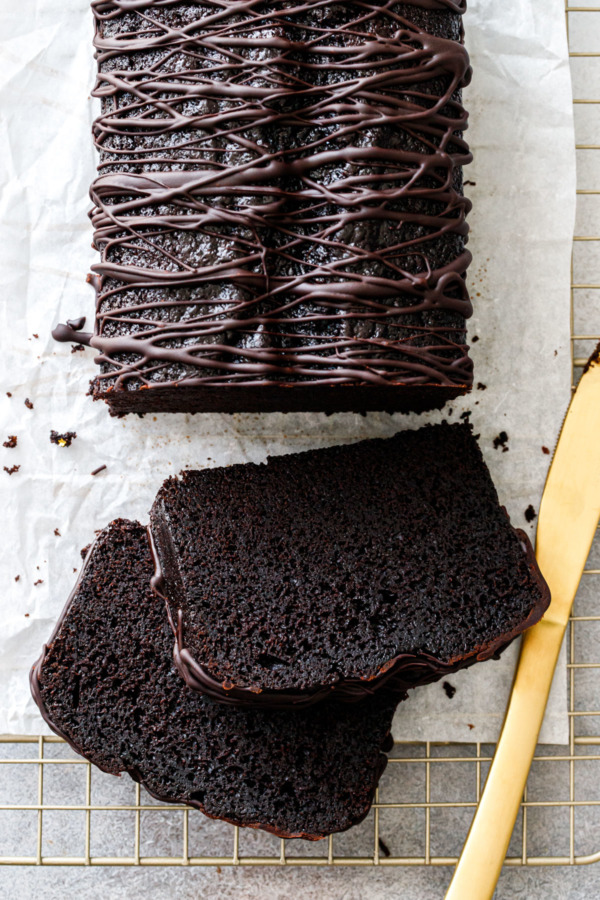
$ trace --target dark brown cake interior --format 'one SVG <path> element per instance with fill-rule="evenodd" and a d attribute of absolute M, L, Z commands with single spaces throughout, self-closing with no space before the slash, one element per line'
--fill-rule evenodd
<path fill-rule="evenodd" d="M 328 703 L 304 712 L 268 712 L 227 708 L 188 690 L 172 663 L 172 636 L 164 612 L 164 605 L 149 589 L 152 564 L 144 527 L 121 519 L 105 529 L 92 549 L 77 586 L 48 645 L 32 674 L 33 694 L 49 724 L 79 752 L 102 769 L 115 775 L 126 771 L 160 799 L 194 805 L 210 816 L 265 829 L 283 836 L 300 836 L 313 839 L 350 827 L 366 815 L 386 759 L 381 750 L 391 747 L 390 726 L 397 699 L 379 696 L 371 702 L 354 705 Z"/>
<path fill-rule="evenodd" d="M 550 599 L 526 537 L 511 527 L 469 426 L 441 424 L 379 440 L 272 458 L 264 465 L 251 464 L 187 472 L 164 483 L 151 512 L 151 527 L 162 569 L 163 589 L 177 636 L 180 666 L 201 680 L 206 672 L 213 688 L 236 699 L 235 688 L 303 694 L 327 686 L 359 695 L 396 660 L 410 681 L 428 680 L 477 657 L 485 659 L 542 615 Z M 430 669 L 409 670 L 422 656 L 435 658 Z M 266 700 L 247 690 L 246 702 Z"/>

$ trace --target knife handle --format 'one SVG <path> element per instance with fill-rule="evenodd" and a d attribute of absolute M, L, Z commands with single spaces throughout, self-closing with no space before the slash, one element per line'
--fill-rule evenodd
<path fill-rule="evenodd" d="M 564 634 L 563 623 L 545 618 L 524 635 L 514 683 L 501 734 L 482 798 L 475 815 L 464 847 L 446 896 L 446 900 L 491 900 L 506 854 L 522 798 L 543 718 L 555 668 Z"/>

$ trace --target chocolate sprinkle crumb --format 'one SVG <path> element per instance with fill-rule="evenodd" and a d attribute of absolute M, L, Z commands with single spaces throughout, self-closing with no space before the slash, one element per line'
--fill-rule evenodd
<path fill-rule="evenodd" d="M 479 337 L 478 335 L 474 335 L 471 339 L 471 342 L 474 343 L 478 342 L 479 341 Z"/>
<path fill-rule="evenodd" d="M 12 397 L 12 393 L 10 392 L 6 392 L 6 396 L 10 398 Z"/>
<path fill-rule="evenodd" d="M 483 391 L 487 389 L 487 385 L 483 384 L 485 383 L 478 382 L 477 385 L 477 390 L 479 390 Z"/>
<path fill-rule="evenodd" d="M 442 686 L 448 698 L 452 699 L 456 693 L 456 689 L 449 681 L 444 681 Z"/>
<path fill-rule="evenodd" d="M 473 724 L 467 723 L 469 729 L 472 730 L 476 727 Z"/>
<path fill-rule="evenodd" d="M 4 448 L 15 448 L 17 445 L 17 436 L 15 435 L 9 435 L 8 440 L 3 443 Z"/>
<path fill-rule="evenodd" d="M 378 839 L 378 845 L 380 850 L 386 858 L 391 856 L 391 852 L 386 844 L 380 836 Z"/>
<path fill-rule="evenodd" d="M 550 455 L 550 451 L 548 447 L 544 446 L 542 446 L 542 452 L 547 455 Z"/>
<path fill-rule="evenodd" d="M 77 432 L 67 432 L 63 434 L 60 434 L 53 429 L 50 433 L 50 442 L 59 446 L 66 447 L 70 447 L 72 442 L 77 436 Z"/>
<path fill-rule="evenodd" d="M 20 575 L 16 575 L 14 579 L 16 583 L 17 582 L 20 580 Z"/>
<path fill-rule="evenodd" d="M 20 467 L 20 465 L 14 465 L 11 467 L 4 466 L 4 471 L 11 475 L 19 471 Z"/>
<path fill-rule="evenodd" d="M 530 504 L 524 512 L 524 516 L 527 522 L 531 523 L 537 516 L 533 506 Z"/>
<path fill-rule="evenodd" d="M 24 402 L 25 406 L 29 409 L 33 409 L 34 407 L 34 405 L 29 398 L 26 398 Z"/>
<path fill-rule="evenodd" d="M 91 475 L 94 476 L 107 469 L 107 465 L 103 464 L 91 472 Z"/>
<path fill-rule="evenodd" d="M 507 452 L 510 448 L 507 446 L 508 438 L 506 431 L 501 431 L 495 439 L 494 437 L 493 444 L 494 448 L 497 449 L 502 448 L 502 452 Z"/>
<path fill-rule="evenodd" d="M 54 531 L 54 535 L 60 538 L 61 534 L 58 528 L 55 528 Z"/>
<path fill-rule="evenodd" d="M 34 586 L 39 586 L 37 585 L 43 584 L 43 579 L 38 579 L 35 583 L 34 581 Z"/>

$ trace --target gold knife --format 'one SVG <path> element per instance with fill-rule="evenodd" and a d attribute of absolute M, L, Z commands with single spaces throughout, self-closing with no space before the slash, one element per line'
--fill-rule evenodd
<path fill-rule="evenodd" d="M 587 365 L 569 406 L 548 475 L 539 512 L 536 554 L 540 568 L 550 588 L 552 598 L 550 606 L 542 620 L 524 634 L 520 655 L 500 737 L 487 781 L 445 900 L 491 900 L 501 871 L 523 794 L 542 722 L 556 664 L 576 592 L 600 517 L 600 343 Z"/>

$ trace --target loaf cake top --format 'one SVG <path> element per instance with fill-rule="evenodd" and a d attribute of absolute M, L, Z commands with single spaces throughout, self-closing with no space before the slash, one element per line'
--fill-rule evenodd
<path fill-rule="evenodd" d="M 352 700 L 379 687 L 387 679 L 400 686 L 433 678 L 477 659 L 486 659 L 541 616 L 550 599 L 526 536 L 511 527 L 469 425 L 439 425 L 399 433 L 395 437 L 270 458 L 264 466 L 251 464 L 186 472 L 165 482 L 151 511 L 151 527 L 158 570 L 154 586 L 165 595 L 176 640 L 176 663 L 190 685 L 224 700 L 275 705 L 308 703 L 334 692 Z"/>
<path fill-rule="evenodd" d="M 32 691 L 47 722 L 79 752 L 107 773 L 128 773 L 158 799 L 195 806 L 211 817 L 270 831 L 283 837 L 317 838 L 352 826 L 367 814 L 380 773 L 387 762 L 382 750 L 391 748 L 390 727 L 397 699 L 388 696 L 354 706 L 334 703 L 304 711 L 284 712 L 232 709 L 189 691 L 172 664 L 172 637 L 161 601 L 148 589 L 152 568 L 145 529 L 137 523 L 120 520 L 103 531 L 89 553 L 76 586 L 51 639 L 32 673 Z"/>
<path fill-rule="evenodd" d="M 347 389 L 358 388 L 354 409 L 436 406 L 468 388 L 473 380 L 464 324 L 472 309 L 465 283 L 468 200 L 463 196 L 461 167 L 472 159 L 463 134 L 468 122 L 460 91 L 470 78 L 469 58 L 461 40 L 464 3 L 453 0 L 421 0 L 417 3 L 312 0 L 292 5 L 282 0 L 266 4 L 104 0 L 95 4 L 98 81 L 94 92 L 103 105 L 93 131 L 100 157 L 98 177 L 92 186 L 94 242 L 101 255 L 90 279 L 98 295 L 93 335 L 64 326 L 55 333 L 60 338 L 91 342 L 102 370 L 93 383 L 93 397 L 106 399 L 115 411 L 163 409 L 308 408 L 354 408 Z"/>

